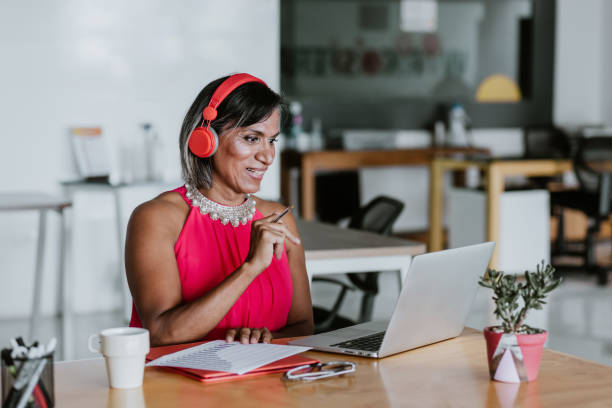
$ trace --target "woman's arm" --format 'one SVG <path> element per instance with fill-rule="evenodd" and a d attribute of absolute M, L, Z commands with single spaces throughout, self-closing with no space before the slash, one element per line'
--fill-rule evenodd
<path fill-rule="evenodd" d="M 178 269 L 174 252 L 174 246 L 189 209 L 184 204 L 163 196 L 137 207 L 130 218 L 126 240 L 126 271 L 129 285 L 143 326 L 150 331 L 152 345 L 170 344 L 196 340 L 203 337 L 213 329 L 256 275 L 256 272 L 246 266 L 241 267 L 210 292 L 193 302 L 181 305 L 181 287 Z"/>
<path fill-rule="evenodd" d="M 257 275 L 270 263 L 275 244 L 282 246 L 286 236 L 291 239 L 297 239 L 266 227 L 266 219 L 256 221 L 253 225 L 252 247 L 246 262 L 224 280 L 219 285 L 196 300 L 187 304 L 181 304 L 181 286 L 174 251 L 174 245 L 187 216 L 188 208 L 181 199 L 170 195 L 164 195 L 140 206 L 133 213 L 129 223 L 126 241 L 126 269 L 129 286 L 140 317 L 144 327 L 150 331 L 152 345 L 171 344 L 198 340 L 205 336 L 215 327 Z"/>
<path fill-rule="evenodd" d="M 293 292 L 292 303 L 288 317 L 286 326 L 271 334 L 276 338 L 281 337 L 290 337 L 308 335 L 313 333 L 314 326 L 309 282 L 306 270 L 304 249 L 301 242 L 295 243 L 288 240 L 285 243 L 293 285 Z M 294 236 L 299 237 L 299 233 L 293 216 L 289 214 L 280 220 Z M 262 209 L 270 211 L 281 212 L 284 208 L 275 204 L 272 208 L 268 209 L 262 206 Z"/>

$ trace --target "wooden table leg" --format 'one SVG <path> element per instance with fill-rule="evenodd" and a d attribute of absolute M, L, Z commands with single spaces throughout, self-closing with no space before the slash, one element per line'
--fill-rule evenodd
<path fill-rule="evenodd" d="M 306 220 L 314 220 L 315 216 L 315 204 L 316 200 L 315 183 L 315 175 L 313 167 L 309 160 L 303 158 L 301 168 L 301 180 L 302 178 L 301 187 L 301 204 L 302 218 Z"/>
<path fill-rule="evenodd" d="M 498 263 L 499 245 L 500 204 L 501 196 L 504 190 L 504 177 L 503 173 L 498 165 L 493 163 L 488 167 L 486 179 L 487 207 L 487 224 L 486 237 L 487 241 L 492 241 L 496 243 L 496 247 L 492 256 L 489 266 L 491 268 L 496 268 Z"/>
<path fill-rule="evenodd" d="M 443 201 L 443 168 L 441 163 L 434 158 L 431 162 L 429 175 L 430 179 L 429 183 L 430 187 L 429 192 L 429 228 L 428 251 L 437 251 L 443 249 L 442 235 Z"/>

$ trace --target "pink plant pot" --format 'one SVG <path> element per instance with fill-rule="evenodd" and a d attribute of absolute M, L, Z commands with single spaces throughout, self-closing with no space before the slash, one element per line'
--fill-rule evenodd
<path fill-rule="evenodd" d="M 516 334 L 498 333 L 491 330 L 491 326 L 484 329 L 484 335 L 487 345 L 487 353 L 489 368 L 491 379 L 498 381 L 514 383 L 535 380 L 538 375 L 539 367 L 543 346 L 547 339 L 548 333 L 545 331 L 541 333 L 533 334 Z"/>

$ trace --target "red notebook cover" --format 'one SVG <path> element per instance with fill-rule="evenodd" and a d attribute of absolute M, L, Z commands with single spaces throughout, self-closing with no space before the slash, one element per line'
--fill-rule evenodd
<path fill-rule="evenodd" d="M 156 367 L 177 372 L 190 378 L 206 383 L 213 383 L 231 380 L 251 378 L 256 376 L 273 373 L 284 372 L 294 367 L 320 362 L 318 360 L 299 355 L 294 355 L 289 357 L 282 359 L 241 375 L 225 372 L 173 367 Z M 147 363 L 148 362 L 168 354 L 205 343 L 206 342 L 196 342 L 190 343 L 157 347 L 152 348 L 146 358 Z M 282 340 L 274 343 L 280 344 L 287 343 Z"/>

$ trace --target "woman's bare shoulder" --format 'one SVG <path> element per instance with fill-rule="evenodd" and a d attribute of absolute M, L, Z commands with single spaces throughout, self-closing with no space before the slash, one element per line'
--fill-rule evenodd
<path fill-rule="evenodd" d="M 256 207 L 262 214 L 265 218 L 275 212 L 280 213 L 286 209 L 286 206 L 277 202 L 272 201 L 264 200 L 260 198 L 253 196 L 256 202 Z M 299 236 L 299 232 L 293 214 L 290 213 L 283 217 L 283 223 L 287 225 L 290 230 L 297 236 Z"/>
<path fill-rule="evenodd" d="M 149 232 L 155 231 L 157 233 L 168 234 L 177 238 L 189 213 L 189 207 L 179 193 L 175 192 L 165 192 L 150 200 L 139 205 L 133 212 L 130 218 L 129 227 L 131 229 L 145 230 Z"/>
<path fill-rule="evenodd" d="M 256 203 L 256 207 L 262 214 L 265 217 L 270 215 L 276 211 L 283 211 L 286 207 L 281 204 L 277 202 L 265 200 L 255 196 L 254 197 Z"/>

